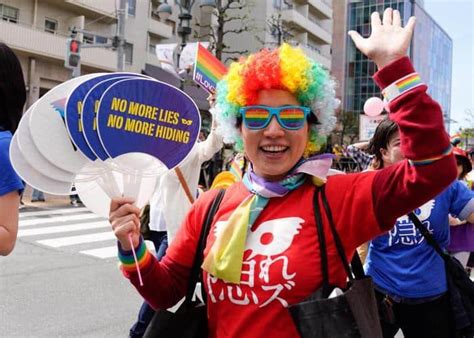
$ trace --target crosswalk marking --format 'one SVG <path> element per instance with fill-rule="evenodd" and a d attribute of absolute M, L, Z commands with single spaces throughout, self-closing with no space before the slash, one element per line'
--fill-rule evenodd
<path fill-rule="evenodd" d="M 108 258 L 116 257 L 117 255 L 118 250 L 116 245 L 112 246 L 106 247 L 101 248 L 88 250 L 80 251 L 80 253 L 92 256 L 103 259 Z M 153 243 L 149 241 L 145 241 L 145 243 L 148 249 L 154 253 L 154 247 Z"/>
<path fill-rule="evenodd" d="M 84 214 L 64 216 L 61 216 L 49 218 L 41 218 L 35 219 L 21 220 L 19 221 L 19 225 L 20 227 L 41 225 L 43 224 L 60 222 L 77 221 L 92 219 L 96 219 L 100 218 L 103 219 L 103 218 L 94 214 L 90 213 L 91 214 Z"/>
<path fill-rule="evenodd" d="M 113 239 L 116 237 L 112 231 L 107 232 L 97 233 L 84 235 L 63 237 L 51 239 L 41 240 L 37 241 L 37 243 L 55 248 L 60 247 L 74 245 L 78 244 L 98 242 Z"/>
<path fill-rule="evenodd" d="M 70 232 L 77 231 L 110 227 L 110 223 L 107 221 L 99 221 L 101 222 L 85 223 L 77 223 L 59 226 L 54 226 L 38 228 L 28 229 L 20 229 L 18 232 L 18 237 L 34 236 L 37 235 L 53 234 L 65 232 Z"/>
<path fill-rule="evenodd" d="M 65 252 L 75 252 L 80 254 L 98 259 L 116 259 L 117 255 L 117 251 L 116 238 L 107 219 L 105 219 L 92 213 L 85 208 L 59 208 L 57 209 L 21 211 L 20 216 L 18 236 L 21 240 L 26 241 L 33 242 Z M 144 241 L 150 251 L 154 252 L 154 248 L 153 243 L 149 241 Z"/>
<path fill-rule="evenodd" d="M 117 255 L 118 250 L 116 245 L 112 246 L 95 249 L 80 251 L 80 253 L 99 258 L 103 259 L 107 258 L 116 257 Z"/>
<path fill-rule="evenodd" d="M 63 214 L 76 213 L 85 212 L 89 212 L 87 208 L 83 207 L 76 207 L 74 208 L 50 209 L 46 210 L 36 211 L 23 211 L 25 212 L 20 211 L 20 220 L 27 217 L 38 216 L 50 215 Z"/>

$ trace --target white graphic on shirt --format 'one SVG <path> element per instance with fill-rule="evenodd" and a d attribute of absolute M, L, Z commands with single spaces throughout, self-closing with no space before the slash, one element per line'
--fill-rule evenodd
<path fill-rule="evenodd" d="M 301 226 L 304 220 L 298 217 L 288 217 L 266 221 L 259 225 L 255 231 L 249 231 L 247 235 L 246 246 L 246 252 L 250 250 L 250 254 L 242 264 L 241 281 L 239 285 L 229 284 L 225 284 L 224 289 L 218 290 L 213 289 L 213 285 L 216 289 L 217 278 L 208 275 L 207 282 L 209 297 L 213 303 L 224 300 L 226 296 L 229 301 L 237 305 L 246 305 L 252 303 L 263 307 L 276 300 L 280 302 L 283 306 L 288 307 L 288 302 L 283 298 L 279 296 L 284 289 L 291 290 L 295 285 L 293 279 L 297 273 L 290 273 L 288 265 L 288 257 L 283 254 L 291 245 L 295 236 L 300 232 Z M 270 271 L 272 266 L 280 266 L 281 272 L 281 276 L 275 277 L 279 282 L 277 283 L 271 280 Z M 218 221 L 215 226 L 216 237 L 227 223 L 227 221 Z M 255 279 L 257 275 L 261 282 L 261 290 L 266 291 L 262 294 L 260 291 L 260 299 L 255 290 L 256 286 Z M 257 265 L 256 255 L 265 256 Z M 283 279 L 285 283 L 279 283 Z M 275 270 L 271 271 L 275 274 Z"/>
<path fill-rule="evenodd" d="M 398 244 L 408 246 L 418 245 L 424 241 L 424 237 L 423 236 L 411 221 L 407 214 L 398 218 L 396 224 L 389 233 L 389 237 L 388 246 L 392 246 Z M 429 220 L 428 220 L 435 205 L 435 199 L 429 201 L 422 206 L 413 211 L 425 226 L 432 234 L 431 224 Z"/>

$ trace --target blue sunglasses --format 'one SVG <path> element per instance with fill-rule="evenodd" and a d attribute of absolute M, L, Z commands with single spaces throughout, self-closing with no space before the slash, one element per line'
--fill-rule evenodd
<path fill-rule="evenodd" d="M 252 130 L 258 130 L 266 128 L 269 124 L 274 115 L 281 127 L 290 130 L 298 130 L 303 127 L 307 117 L 311 111 L 310 108 L 302 106 L 282 106 L 278 107 L 260 106 L 246 106 L 239 109 L 242 116 L 245 127 Z"/>

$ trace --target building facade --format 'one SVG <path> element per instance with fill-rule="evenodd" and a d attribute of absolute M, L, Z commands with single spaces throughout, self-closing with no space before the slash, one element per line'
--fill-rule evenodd
<path fill-rule="evenodd" d="M 284 40 L 294 45 L 298 45 L 305 51 L 307 55 L 320 63 L 329 70 L 331 67 L 331 47 L 333 35 L 332 29 L 333 23 L 333 19 L 332 0 L 295 0 L 291 1 L 279 0 L 269 0 L 265 1 L 258 1 L 258 6 L 253 13 L 255 21 L 259 21 L 264 24 L 259 27 L 262 41 L 265 47 L 274 47 Z M 257 19 L 265 17 L 266 21 Z"/>
<path fill-rule="evenodd" d="M 331 63 L 332 21 L 332 0 L 241 0 L 232 4 L 228 9 L 218 14 L 219 10 L 227 5 L 227 0 L 215 0 L 216 7 L 213 12 L 204 12 L 200 10 L 200 0 L 196 0 L 191 10 L 194 35 L 189 36 L 189 41 L 209 41 L 211 45 L 215 42 L 220 27 L 224 36 L 220 38 L 227 47 L 223 49 L 222 61 L 226 62 L 232 59 L 237 59 L 242 55 L 246 55 L 266 47 L 271 48 L 285 42 L 300 46 L 309 56 L 322 64 L 329 70 Z M 175 4 L 172 8 L 172 17 L 176 20 L 179 12 L 179 6 Z M 170 5 L 174 1 L 168 1 Z M 220 22 L 219 18 L 225 19 Z"/>
<path fill-rule="evenodd" d="M 28 94 L 27 107 L 34 103 L 39 97 L 56 85 L 71 78 L 71 71 L 63 66 L 66 53 L 66 40 L 71 34 L 70 28 L 74 27 L 86 31 L 78 37 L 83 39 L 83 48 L 81 48 L 81 70 L 83 74 L 95 72 L 111 72 L 117 70 L 117 52 L 109 48 L 87 48 L 88 45 L 95 43 L 99 44 L 110 43 L 117 30 L 116 0 L 0 0 L 0 40 L 10 46 L 18 56 L 23 67 Z M 160 65 L 155 56 L 153 46 L 162 41 L 173 37 L 173 25 L 162 23 L 154 13 L 155 5 L 152 1 L 128 0 L 125 36 L 127 42 L 125 50 L 125 71 L 140 72 L 149 64 L 159 67 Z"/>
<path fill-rule="evenodd" d="M 429 87 L 428 92 L 441 106 L 445 117 L 446 125 L 449 131 L 451 86 L 452 54 L 452 40 L 448 35 L 429 15 L 423 8 L 423 2 L 418 0 L 348 0 L 337 2 L 334 7 L 335 15 L 346 18 L 346 23 L 342 25 L 342 20 L 337 20 L 337 30 L 344 26 L 344 35 L 339 32 L 338 37 L 333 45 L 333 61 L 332 70 L 340 84 L 338 95 L 342 100 L 340 120 L 349 120 L 357 122 L 359 116 L 363 111 L 363 105 L 367 99 L 374 96 L 381 97 L 380 91 L 371 77 L 376 71 L 376 65 L 357 50 L 347 34 L 347 30 L 355 30 L 365 37 L 370 36 L 370 14 L 375 11 L 381 13 L 388 7 L 400 10 L 403 23 L 406 23 L 410 16 L 416 16 L 417 22 L 409 53 L 415 68 L 420 74 L 423 80 Z M 348 119 L 341 114 L 352 114 L 354 118 Z M 339 55 L 344 55 L 343 59 Z"/>
<path fill-rule="evenodd" d="M 71 35 L 71 28 L 83 30 L 77 37 L 83 41 L 81 52 L 81 74 L 117 71 L 117 52 L 111 48 L 86 48 L 92 44 L 110 44 L 117 33 L 117 0 L 0 0 L 0 41 L 5 42 L 15 51 L 19 58 L 23 68 L 28 92 L 27 108 L 48 90 L 70 78 L 72 72 L 64 67 L 64 61 L 66 54 L 66 41 Z M 225 34 L 224 41 L 228 48 L 223 56 L 223 61 L 253 52 L 264 47 L 274 47 L 285 33 L 285 41 L 301 46 L 309 55 L 329 69 L 331 64 L 332 20 L 332 0 L 248 0 L 241 10 L 229 10 L 226 15 L 237 19 L 226 23 L 224 30 L 239 32 Z M 174 0 L 167 1 L 173 8 L 172 15 L 164 21 L 159 18 L 158 9 L 163 0 L 127 0 L 125 31 L 126 46 L 125 51 L 125 71 L 146 73 L 177 85 L 179 81 L 160 70 L 160 63 L 155 52 L 157 44 L 178 42 L 179 9 Z M 218 21 L 216 16 L 202 11 L 200 5 L 202 0 L 196 0 L 191 10 L 193 18 L 191 22 L 193 32 L 187 37 L 187 41 L 210 41 L 205 27 L 212 27 L 217 31 Z M 203 109 L 202 95 L 198 95 L 198 106 Z M 223 6 L 227 3 L 223 0 L 215 0 Z M 278 22 L 278 27 L 270 25 L 271 21 Z"/>

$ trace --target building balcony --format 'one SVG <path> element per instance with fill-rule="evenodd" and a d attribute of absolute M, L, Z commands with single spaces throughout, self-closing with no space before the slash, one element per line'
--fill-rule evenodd
<path fill-rule="evenodd" d="M 149 23 L 148 31 L 149 33 L 157 36 L 161 39 L 168 39 L 172 37 L 173 36 L 173 32 L 172 27 L 166 24 L 154 19 L 151 16 L 148 21 Z"/>
<path fill-rule="evenodd" d="M 329 56 L 327 57 L 322 54 L 315 48 L 311 46 L 307 45 L 300 45 L 299 47 L 303 49 L 307 56 L 323 65 L 326 69 L 330 70 L 331 68 L 331 57 Z"/>
<path fill-rule="evenodd" d="M 327 3 L 323 2 L 320 0 L 308 0 L 308 4 L 318 11 L 324 19 L 331 19 L 332 17 L 332 9 Z"/>
<path fill-rule="evenodd" d="M 106 17 L 112 19 L 116 19 L 116 7 L 115 0 L 99 0 L 101 1 L 93 0 L 65 0 L 65 6 L 69 5 L 71 7 L 75 7 L 83 12 L 88 16 L 93 17 Z"/>
<path fill-rule="evenodd" d="M 159 61 L 157 56 L 154 52 L 150 51 L 147 54 L 146 60 L 146 64 L 152 65 L 157 67 L 161 67 L 161 63 Z"/>
<path fill-rule="evenodd" d="M 66 51 L 66 43 L 67 37 L 56 34 L 52 34 L 41 30 L 34 29 L 29 26 L 2 21 L 0 21 L 0 32 L 2 32 L 2 40 L 12 48 L 31 55 L 39 56 L 37 57 L 63 61 L 65 59 Z M 110 60 L 117 60 L 117 53 L 109 49 L 101 48 L 83 48 L 81 51 L 81 65 L 105 71 L 116 71 L 115 63 Z"/>
<path fill-rule="evenodd" d="M 282 20 L 288 23 L 291 27 L 295 27 L 296 29 L 304 31 L 313 36 L 317 40 L 323 44 L 331 44 L 332 40 L 331 34 L 323 29 L 318 25 L 311 21 L 306 17 L 302 15 L 295 10 L 290 9 L 282 11 Z"/>

